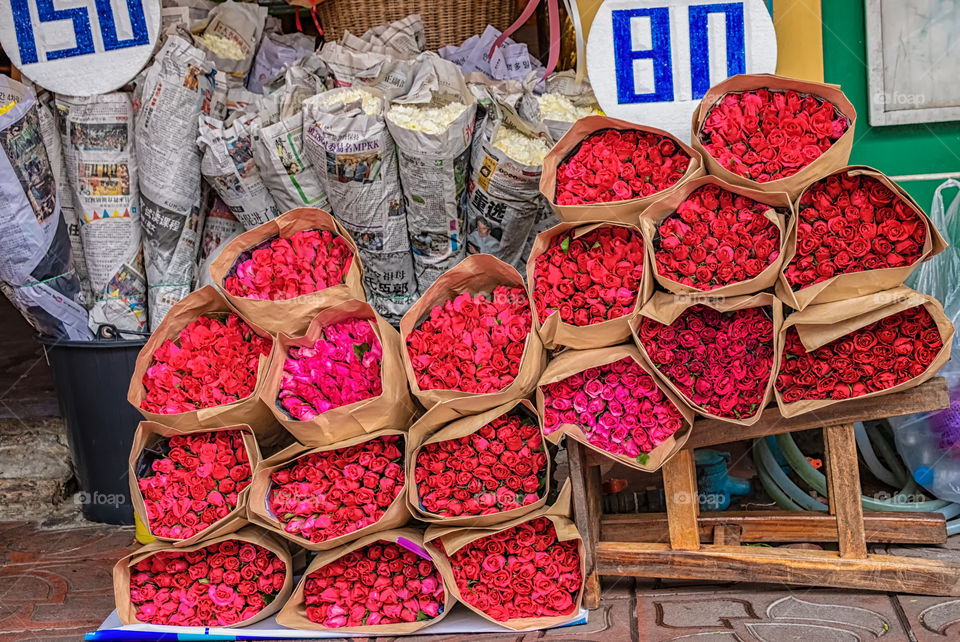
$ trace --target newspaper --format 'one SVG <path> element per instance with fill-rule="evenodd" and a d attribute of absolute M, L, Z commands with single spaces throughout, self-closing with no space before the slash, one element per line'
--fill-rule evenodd
<path fill-rule="evenodd" d="M 34 90 L 5 76 L 0 76 L 0 105 L 17 103 L 0 118 L 0 217 L 3 222 L 3 233 L 0 237 L 0 289 L 40 334 L 58 339 L 83 340 L 92 338 L 88 325 L 88 314 L 82 303 L 82 289 L 72 262 L 70 241 L 60 211 L 54 170 L 44 144 Z"/>
<path fill-rule="evenodd" d="M 203 230 L 200 254 L 200 267 L 197 286 L 198 289 L 208 285 L 216 285 L 210 275 L 210 265 L 216 258 L 227 243 L 247 229 L 234 216 L 230 209 L 220 197 L 214 194 L 212 204 L 206 215 Z"/>
<path fill-rule="evenodd" d="M 213 2 L 208 0 L 163 0 L 161 11 L 161 33 L 168 33 L 178 25 L 186 27 L 207 17 L 211 10 L 217 5 Z"/>
<path fill-rule="evenodd" d="M 312 36 L 296 32 L 285 34 L 269 32 L 264 34 L 245 85 L 252 92 L 259 94 L 263 92 L 264 84 L 274 78 L 283 70 L 286 65 L 297 61 L 313 53 L 315 46 L 315 40 Z"/>
<path fill-rule="evenodd" d="M 196 275 L 200 235 L 202 230 L 200 152 L 196 144 L 200 114 L 209 111 L 213 92 L 212 69 L 203 52 L 176 35 L 171 35 L 138 86 L 140 106 L 135 118 L 137 155 L 140 166 L 141 219 L 144 235 L 144 254 L 148 285 L 151 330 L 157 327 L 171 306 L 192 291 Z"/>
<path fill-rule="evenodd" d="M 130 95 L 121 91 L 87 97 L 57 96 L 56 107 L 63 126 L 63 146 L 66 170 L 66 189 L 61 190 L 61 199 L 68 193 L 72 199 L 84 251 L 83 255 L 93 294 L 90 325 L 94 330 L 101 324 L 113 325 L 120 330 L 140 332 L 147 329 L 147 291 L 142 252 L 138 174 L 133 131 L 133 110 Z"/>
<path fill-rule="evenodd" d="M 381 99 L 381 109 L 379 114 L 366 114 L 359 100 L 348 103 L 321 104 L 321 99 L 353 91 L 349 89 L 335 89 L 304 102 L 304 147 L 316 171 L 323 176 L 332 212 L 356 242 L 364 268 L 365 288 L 372 305 L 390 322 L 396 324 L 418 297 L 394 142 L 385 124 L 382 113 L 383 93 L 369 90 Z"/>
<path fill-rule="evenodd" d="M 402 95 L 409 90 L 414 67 L 412 60 L 400 59 L 391 55 L 377 52 L 357 52 L 338 42 L 327 42 L 316 57 L 329 69 L 335 87 L 348 87 L 358 84 L 369 86 L 384 92 L 388 97 Z"/>
<path fill-rule="evenodd" d="M 520 255 L 514 265 L 526 280 L 526 265 L 528 260 L 537 236 L 555 226 L 561 222 L 546 199 L 542 194 L 537 197 L 537 203 L 538 209 L 534 223 L 527 237 Z"/>
<path fill-rule="evenodd" d="M 545 85 L 545 93 L 559 94 L 568 98 L 574 106 L 589 108 L 597 113 L 601 113 L 600 108 L 588 78 L 583 78 L 578 83 L 575 70 L 568 70 L 551 74 L 547 79 Z M 559 140 L 572 126 L 573 122 L 540 118 L 555 140 Z"/>
<path fill-rule="evenodd" d="M 279 215 L 279 211 L 262 180 L 253 157 L 251 135 L 249 125 L 254 116 L 248 115 L 237 118 L 230 126 L 224 126 L 223 121 L 200 114 L 199 120 L 199 135 L 197 143 L 203 152 L 201 167 L 202 176 L 216 192 L 246 229 L 251 229 Z"/>
<path fill-rule="evenodd" d="M 221 4 L 216 5 L 209 13 L 208 19 L 191 25 L 191 32 L 198 34 L 197 45 L 208 53 L 218 71 L 245 78 L 251 67 L 253 59 L 262 35 L 268 8 L 249 3 L 239 3 L 232 0 L 227 0 Z"/>
<path fill-rule="evenodd" d="M 410 58 L 414 57 L 423 51 L 425 44 L 425 35 L 424 26 L 420 15 L 412 14 L 401 20 L 373 27 L 360 36 L 356 36 L 348 31 L 344 32 L 341 38 L 341 43 L 348 48 L 358 52 L 373 52 L 398 57 Z"/>
<path fill-rule="evenodd" d="M 325 209 L 329 207 L 325 190 L 309 159 L 303 152 L 303 127 L 302 104 L 304 100 L 324 90 L 323 81 L 304 67 L 292 66 L 285 71 L 285 82 L 283 87 L 262 100 L 257 116 L 249 122 L 253 140 L 253 154 L 262 179 L 278 208 L 283 212 L 300 207 L 309 206 Z"/>
<path fill-rule="evenodd" d="M 470 179 L 468 185 L 467 253 L 472 254 L 483 253 L 490 254 L 510 264 L 515 264 L 519 261 L 528 236 L 536 220 L 539 208 L 538 199 L 542 165 L 529 166 L 515 160 L 492 144 L 500 127 L 510 127 L 528 136 L 544 138 L 552 147 L 553 142 L 545 128 L 528 125 L 510 106 L 491 101 L 486 116 L 476 132 L 472 146 Z"/>
<path fill-rule="evenodd" d="M 395 102 L 415 104 L 442 104 L 458 101 L 467 105 L 467 109 L 441 134 L 431 134 L 398 126 L 387 117 L 387 126 L 397 144 L 400 172 L 417 281 L 420 290 L 425 291 L 441 274 L 455 265 L 465 256 L 464 229 L 467 191 L 466 187 L 471 142 L 477 101 L 465 85 L 462 74 L 456 66 L 429 52 L 420 55 L 415 62 L 415 69 L 410 91 Z"/>
<path fill-rule="evenodd" d="M 535 71 L 542 77 L 543 67 L 537 58 L 531 55 L 525 43 L 519 43 L 509 38 L 490 55 L 490 50 L 502 32 L 489 24 L 482 34 L 472 36 L 458 46 L 452 45 L 437 50 L 441 57 L 457 65 L 464 75 L 475 72 L 480 72 L 491 78 L 499 80 L 522 80 Z"/>

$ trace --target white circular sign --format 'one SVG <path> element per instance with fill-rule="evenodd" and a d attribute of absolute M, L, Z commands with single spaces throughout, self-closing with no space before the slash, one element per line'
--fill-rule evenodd
<path fill-rule="evenodd" d="M 154 49 L 160 31 L 160 0 L 46 0 L 3 0 L 0 4 L 0 43 L 12 62 L 27 78 L 47 90 L 68 95 L 85 96 L 113 91 L 133 79 L 148 61 Z"/>
<path fill-rule="evenodd" d="M 777 46 L 773 23 L 763 0 L 606 0 L 599 9 L 590 28 L 587 46 L 587 71 L 600 106 L 607 115 L 665 130 L 685 141 L 690 141 L 692 112 L 708 89 L 729 76 L 745 73 L 772 73 L 776 70 Z"/>

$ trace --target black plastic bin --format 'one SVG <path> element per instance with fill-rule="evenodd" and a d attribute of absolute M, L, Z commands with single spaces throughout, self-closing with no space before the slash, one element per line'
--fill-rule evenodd
<path fill-rule="evenodd" d="M 43 337 L 38 338 L 51 365 L 61 414 L 66 426 L 68 440 L 81 493 L 79 497 L 84 517 L 91 521 L 112 524 L 134 524 L 133 512 L 128 483 L 128 459 L 136 426 L 142 418 L 139 412 L 127 402 L 126 396 L 138 353 L 146 341 L 146 337 L 132 340 L 101 338 L 105 334 L 101 328 L 101 337 L 94 341 L 60 341 Z"/>

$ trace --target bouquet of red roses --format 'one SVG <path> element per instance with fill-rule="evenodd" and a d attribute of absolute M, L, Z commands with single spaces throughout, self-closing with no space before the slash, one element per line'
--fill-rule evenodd
<path fill-rule="evenodd" d="M 303 444 L 314 446 L 328 445 L 386 428 L 408 424 L 414 410 L 403 368 L 399 334 L 365 301 L 347 301 L 318 313 L 302 337 L 291 338 L 283 334 L 278 335 L 273 356 L 262 389 L 262 399 L 270 407 L 278 421 Z"/>
<path fill-rule="evenodd" d="M 437 406 L 426 413 L 410 430 L 410 441 L 421 444 L 412 450 L 411 461 L 413 482 L 409 487 L 410 504 L 423 520 L 449 525 L 463 523 L 476 526 L 503 521 L 539 508 L 545 501 L 549 484 L 549 461 L 535 408 L 526 400 L 518 400 L 477 415 L 461 418 L 445 425 L 439 423 L 450 417 L 445 407 Z"/>
<path fill-rule="evenodd" d="M 479 615 L 500 625 L 515 630 L 545 628 L 568 621 L 577 614 L 582 595 L 584 576 L 584 552 L 580 535 L 570 520 L 570 486 L 566 483 L 554 505 L 508 522 L 481 528 L 451 529 L 439 524 L 429 527 L 424 537 L 427 549 L 436 559 L 442 575 L 454 596 Z"/>
<path fill-rule="evenodd" d="M 784 417 L 789 417 L 849 399 L 897 392 L 920 384 L 934 376 L 949 359 L 954 330 L 938 300 L 901 286 L 896 289 L 837 302 L 811 306 L 787 317 L 780 332 L 778 342 L 781 358 L 775 388 L 778 404 Z"/>
<path fill-rule="evenodd" d="M 693 147 L 702 153 L 708 172 L 731 184 L 767 191 L 785 191 L 794 199 L 805 184 L 847 163 L 853 141 L 856 112 L 839 87 L 764 74 L 733 76 L 712 87 L 703 97 L 693 115 Z"/>
<path fill-rule="evenodd" d="M 797 215 L 784 263 L 785 268 L 777 288 L 778 296 L 794 308 L 801 309 L 814 303 L 823 303 L 900 286 L 919 263 L 941 252 L 947 246 L 923 211 L 907 193 L 880 172 L 866 167 L 852 166 L 844 168 L 809 185 L 800 196 L 797 205 Z"/>
<path fill-rule="evenodd" d="M 309 565 L 290 599 L 277 616 L 277 623 L 290 628 L 312 630 L 330 630 L 374 635 L 409 634 L 436 623 L 446 615 L 457 601 L 448 593 L 434 559 L 423 547 L 421 531 L 409 529 L 397 529 L 372 534 L 345 546 L 318 554 Z"/>
<path fill-rule="evenodd" d="M 562 221 L 631 221 L 652 202 L 684 182 L 703 174 L 702 161 L 699 153 L 666 132 L 603 116 L 588 116 L 577 121 L 545 157 L 539 189 Z"/>
<path fill-rule="evenodd" d="M 640 226 L 651 253 L 654 278 L 669 291 L 681 294 L 707 292 L 712 296 L 734 296 L 753 293 L 773 286 L 778 278 L 787 239 L 785 219 L 791 212 L 790 199 L 785 193 L 765 192 L 729 185 L 715 177 L 709 176 L 691 181 L 649 207 L 640 218 Z"/>
<path fill-rule="evenodd" d="M 549 441 L 557 443 L 566 435 L 625 465 L 645 471 L 654 471 L 686 442 L 694 415 L 670 390 L 661 386 L 644 365 L 639 351 L 634 345 L 621 345 L 602 349 L 564 352 L 550 362 L 540 381 L 537 394 L 537 408 L 543 418 L 544 434 Z"/>
<path fill-rule="evenodd" d="M 516 270 L 491 256 L 482 254 L 470 256 L 440 277 L 402 319 L 399 329 L 405 345 L 403 356 L 408 379 L 415 396 L 428 408 L 440 401 L 459 398 L 475 412 L 489 408 L 506 400 L 525 396 L 531 391 L 543 366 L 544 356 L 540 342 L 532 327 L 531 307 L 521 277 Z"/>
<path fill-rule="evenodd" d="M 580 349 L 606 346 L 621 342 L 629 337 L 628 321 L 651 294 L 653 285 L 645 270 L 645 251 L 643 237 L 636 227 L 625 224 L 604 223 L 581 226 L 574 224 L 562 223 L 537 236 L 527 264 L 527 277 L 536 314 L 536 328 L 546 348 L 551 349 L 562 346 Z"/>
<path fill-rule="evenodd" d="M 183 429 L 191 429 L 246 423 L 258 431 L 271 425 L 269 412 L 256 395 L 262 384 L 273 342 L 270 335 L 241 318 L 212 287 L 207 286 L 192 293 L 173 306 L 139 353 L 128 393 L 128 400 L 149 420 Z"/>
<path fill-rule="evenodd" d="M 272 333 L 283 332 L 292 336 L 299 335 L 319 311 L 349 299 L 366 300 L 362 279 L 363 273 L 355 243 L 330 214 L 316 208 L 297 208 L 235 237 L 227 244 L 210 266 L 210 276 L 231 303 L 244 317 Z"/>
<path fill-rule="evenodd" d="M 227 427 L 200 432 L 184 433 L 153 422 L 141 422 L 135 434 L 130 460 L 131 495 L 137 514 L 156 539 L 174 541 L 176 546 L 187 546 L 197 541 L 235 531 L 242 525 L 252 472 L 259 460 L 259 451 L 252 430 L 246 426 Z"/>
<path fill-rule="evenodd" d="M 727 299 L 704 299 L 704 303 L 694 305 L 666 293 L 657 293 L 632 324 L 637 345 L 668 386 L 696 411 L 705 416 L 750 426 L 760 419 L 762 411 L 772 398 L 773 375 L 776 365 L 775 341 L 782 318 L 782 305 L 771 293 Z"/>
<path fill-rule="evenodd" d="M 118 562 L 113 571 L 117 612 L 123 624 L 149 624 L 171 626 L 232 627 L 251 624 L 269 616 L 281 607 L 292 588 L 292 560 L 285 543 L 255 528 L 249 527 L 232 534 L 205 541 L 186 548 L 174 549 L 157 542 L 141 548 Z"/>
<path fill-rule="evenodd" d="M 374 435 L 357 437 L 332 447 L 309 449 L 297 443 L 263 461 L 257 469 L 250 495 L 250 520 L 284 536 L 310 550 L 328 550 L 372 531 L 393 528 L 404 524 L 410 517 L 402 494 L 405 489 L 404 453 L 405 436 L 397 431 L 384 431 Z"/>

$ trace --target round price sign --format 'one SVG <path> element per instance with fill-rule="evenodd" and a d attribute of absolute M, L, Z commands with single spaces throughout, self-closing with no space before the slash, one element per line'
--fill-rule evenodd
<path fill-rule="evenodd" d="M 38 85 L 51 91 L 68 95 L 85 96 L 113 91 L 133 79 L 148 61 L 154 49 L 160 31 L 160 0 L 4 0 L 0 5 L 0 43 L 12 62 L 25 76 Z"/>

